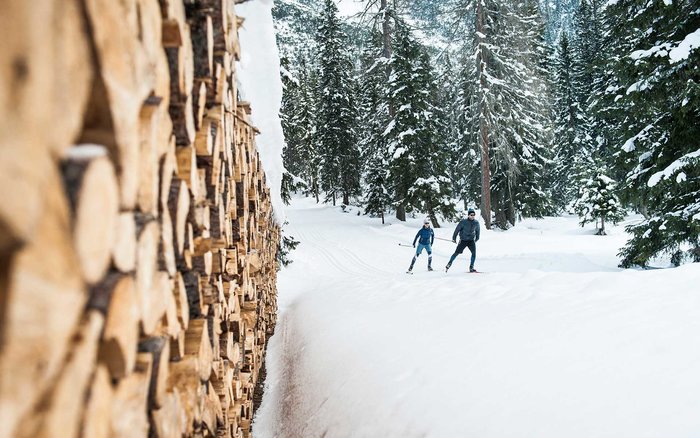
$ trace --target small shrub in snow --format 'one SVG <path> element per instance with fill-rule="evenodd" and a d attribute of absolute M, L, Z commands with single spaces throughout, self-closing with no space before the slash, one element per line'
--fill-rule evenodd
<path fill-rule="evenodd" d="M 580 225 L 583 226 L 587 223 L 596 223 L 597 227 L 596 235 L 606 235 L 605 228 L 606 221 L 615 224 L 621 221 L 624 217 L 625 212 L 620 203 L 615 193 L 616 185 L 614 181 L 602 173 L 598 172 L 592 177 L 584 181 L 579 193 L 579 198 L 574 205 L 574 211 L 578 214 L 581 219 Z"/>

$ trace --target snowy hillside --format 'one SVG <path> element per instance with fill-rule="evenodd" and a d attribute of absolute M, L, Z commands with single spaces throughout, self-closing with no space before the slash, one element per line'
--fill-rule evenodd
<path fill-rule="evenodd" d="M 593 228 L 580 229 L 574 217 L 522 222 L 508 232 L 482 231 L 476 267 L 486 273 L 466 274 L 467 258 L 461 255 L 447 275 L 442 269 L 455 246 L 450 241 L 434 241 L 434 272 L 427 272 L 425 253 L 417 262 L 414 276 L 404 274 L 414 251 L 397 243 L 410 244 L 423 218 L 382 226 L 379 221 L 299 198 L 289 207 L 287 232 L 302 242 L 292 256 L 295 262 L 281 272 L 279 283 L 280 321 L 269 345 L 265 395 L 252 429 L 257 437 L 678 437 L 700 436 L 700 323 L 699 264 L 670 269 L 644 271 L 618 269 L 617 251 L 628 239 L 620 227 L 612 228 L 608 237 L 592 236 Z M 453 225 L 436 230 L 436 237 L 450 239 Z"/>

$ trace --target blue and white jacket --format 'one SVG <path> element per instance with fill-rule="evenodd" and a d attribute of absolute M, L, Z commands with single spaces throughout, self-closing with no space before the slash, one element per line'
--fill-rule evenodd
<path fill-rule="evenodd" d="M 427 228 L 423 227 L 418 231 L 414 239 L 413 243 L 414 247 L 417 241 L 420 237 L 419 244 L 424 245 L 432 245 L 434 241 L 434 230 L 430 227 Z"/>

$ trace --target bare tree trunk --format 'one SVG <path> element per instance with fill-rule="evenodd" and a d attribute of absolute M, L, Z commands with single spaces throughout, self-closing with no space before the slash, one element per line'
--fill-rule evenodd
<path fill-rule="evenodd" d="M 389 61 L 392 55 L 392 31 L 391 20 L 393 12 L 394 12 L 389 5 L 389 0 L 381 0 L 380 3 L 381 7 L 382 19 L 383 49 L 382 55 L 385 59 L 387 63 L 385 66 L 385 73 L 387 84 L 391 76 L 392 70 Z M 399 205 L 396 210 L 396 218 L 401 221 L 406 221 L 405 205 Z M 392 121 L 395 116 L 395 109 L 392 101 L 389 99 L 388 108 L 389 116 Z M 396 190 L 401 198 L 406 194 L 400 190 Z"/>
<path fill-rule="evenodd" d="M 485 95 L 487 87 L 486 80 L 486 57 L 484 51 L 485 42 L 484 39 L 485 32 L 484 19 L 484 7 L 483 0 L 477 0 L 477 38 L 478 42 L 477 63 L 477 74 L 480 80 L 480 87 L 479 91 L 480 99 L 480 112 L 479 116 L 482 181 L 481 212 L 486 229 L 491 229 L 491 203 L 490 180 L 489 139 L 488 125 L 487 123 L 488 117 L 488 108 L 485 102 Z"/>
<path fill-rule="evenodd" d="M 314 178 L 312 184 L 312 188 L 313 194 L 314 194 L 316 199 L 316 203 L 319 203 L 320 201 L 318 185 L 318 182 L 316 178 Z"/>
<path fill-rule="evenodd" d="M 383 48 L 382 56 L 384 57 L 387 63 L 385 66 L 385 72 L 387 83 L 391 75 L 391 71 L 392 69 L 389 61 L 392 55 L 392 36 L 391 19 L 392 11 L 389 10 L 388 0 L 381 0 L 381 10 L 383 15 L 382 20 Z M 395 110 L 391 101 L 389 101 L 389 115 L 392 120 L 395 115 Z"/>
<path fill-rule="evenodd" d="M 432 223 L 434 229 L 435 228 L 442 228 L 437 220 L 437 217 L 434 211 L 430 210 L 432 211 L 429 211 L 429 217 Z"/>
<path fill-rule="evenodd" d="M 515 202 L 514 204 L 512 189 L 510 179 L 507 186 L 508 194 L 508 202 L 507 215 L 508 221 L 511 226 L 515 226 L 516 220 L 516 215 Z"/>
<path fill-rule="evenodd" d="M 396 218 L 401 221 L 405 221 L 406 219 L 406 215 L 405 206 L 403 205 L 398 205 L 396 211 Z"/>

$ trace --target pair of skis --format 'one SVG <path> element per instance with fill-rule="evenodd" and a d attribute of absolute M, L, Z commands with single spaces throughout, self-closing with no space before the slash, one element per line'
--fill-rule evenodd
<path fill-rule="evenodd" d="M 484 272 L 480 271 L 470 271 L 465 273 L 474 274 L 484 274 Z M 411 271 L 406 271 L 407 274 L 413 275 L 413 272 Z M 435 270 L 430 270 L 433 271 Z"/>
<path fill-rule="evenodd" d="M 485 272 L 473 270 L 475 271 L 470 271 L 466 273 L 475 274 L 482 274 Z M 399 246 L 408 247 L 415 247 L 412 245 L 402 243 L 398 243 Z M 413 275 L 413 272 L 409 270 L 410 271 L 406 271 L 407 274 Z M 442 240 L 449 241 L 448 239 L 438 238 L 436 239 Z"/>

